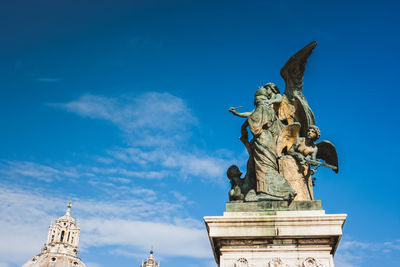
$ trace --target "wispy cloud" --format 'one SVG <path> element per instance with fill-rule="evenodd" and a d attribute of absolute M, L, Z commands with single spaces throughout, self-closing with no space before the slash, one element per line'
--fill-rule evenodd
<path fill-rule="evenodd" d="M 192 130 L 199 122 L 182 99 L 167 93 L 150 92 L 135 97 L 129 96 L 107 97 L 88 94 L 68 103 L 51 105 L 84 117 L 109 121 L 118 126 L 126 135 L 128 142 L 127 147 L 112 148 L 107 151 L 108 156 L 102 155 L 97 157 L 98 162 L 108 165 L 108 167 L 94 170 L 96 172 L 112 172 L 121 176 L 151 179 L 159 179 L 175 174 L 185 179 L 193 176 L 200 177 L 204 181 L 213 181 L 222 182 L 225 176 L 225 171 L 231 162 L 225 153 L 217 153 L 196 149 L 195 144 L 186 145 L 186 141 L 193 135 Z M 126 167 L 132 165 L 136 167 L 134 171 Z"/>
<path fill-rule="evenodd" d="M 355 240 L 348 237 L 339 244 L 338 252 L 335 256 L 335 260 L 336 266 L 341 267 L 358 267 L 365 266 L 367 262 L 374 261 L 382 257 L 396 258 L 392 256 L 400 252 L 400 238 L 389 241 L 383 242 L 372 242 Z"/>
<path fill-rule="evenodd" d="M 128 247 L 135 248 L 149 247 L 154 244 L 161 255 L 166 256 L 182 256 L 194 258 L 210 258 L 212 253 L 208 243 L 207 231 L 203 228 L 195 228 L 186 226 L 176 225 L 172 223 L 166 223 L 147 221 L 136 221 L 126 220 L 121 218 L 112 220 L 105 220 L 102 218 L 95 218 L 81 221 L 81 227 L 85 228 L 85 232 L 82 236 L 82 240 L 88 240 L 82 244 L 85 246 L 95 246 L 116 245 L 121 246 L 127 249 Z"/>
<path fill-rule="evenodd" d="M 131 252 L 133 251 L 129 248 L 112 248 L 111 250 L 110 248 L 110 253 L 114 255 L 117 255 L 122 256 L 128 258 L 135 259 L 133 260 L 144 259 L 145 257 L 147 255 L 141 252 L 140 253 L 136 252 Z"/>
<path fill-rule="evenodd" d="M 159 171 L 136 171 L 119 167 L 114 167 L 110 166 L 108 167 L 92 167 L 91 170 L 94 173 L 104 175 L 118 175 L 118 174 L 122 175 L 126 177 L 142 178 L 149 179 L 161 179 L 168 176 L 168 174 L 165 170 Z"/>
<path fill-rule="evenodd" d="M 74 168 L 66 167 L 58 168 L 40 164 L 34 162 L 22 161 L 4 161 L 0 163 L 0 174 L 4 175 L 11 178 L 22 177 L 28 177 L 47 182 L 50 182 L 54 180 L 60 180 L 64 178 L 76 178 L 80 176 L 79 172 Z"/>
<path fill-rule="evenodd" d="M 150 135 L 151 138 L 146 140 L 150 145 L 154 142 L 159 143 L 165 142 L 157 139 L 168 133 L 170 135 L 176 134 L 189 125 L 195 124 L 196 120 L 191 111 L 182 99 L 167 93 L 149 92 L 136 97 L 124 96 L 115 97 L 113 98 L 88 94 L 81 97 L 77 100 L 61 104 L 51 104 L 54 106 L 59 107 L 84 117 L 106 120 L 110 121 L 128 133 L 136 133 L 143 136 Z M 148 145 L 145 141 L 142 145 Z"/>
<path fill-rule="evenodd" d="M 82 165 L 68 166 L 60 164 L 54 164 L 55 166 L 47 164 L 47 165 L 31 161 L 0 161 L 0 175 L 5 178 L 12 179 L 19 179 L 28 178 L 49 183 L 56 181 L 61 181 L 67 179 L 73 179 L 84 178 L 88 181 L 96 182 L 94 181 L 129 184 L 133 178 L 146 179 L 161 179 L 169 176 L 169 172 L 165 170 L 155 171 L 157 170 L 139 171 L 134 170 L 126 163 L 127 168 L 113 165 L 109 165 L 104 167 L 99 167 L 95 165 Z"/>
<path fill-rule="evenodd" d="M 386 242 L 379 243 L 367 242 L 352 240 L 346 240 L 341 244 L 341 248 L 345 250 L 356 250 L 363 249 L 361 250 L 379 251 L 398 250 L 400 251 L 400 237 L 399 235 L 399 239 L 394 241 Z"/>
<path fill-rule="evenodd" d="M 0 212 L 2 215 L 0 218 L 0 234 L 2 242 L 0 242 L 0 263 L 5 264 L 17 264 L 22 265 L 24 258 L 26 261 L 39 252 L 43 244 L 45 237 L 51 218 L 51 214 L 57 214 L 53 205 L 57 202 L 53 202 L 51 198 L 44 198 L 27 192 L 15 190 L 11 188 L 1 187 L 0 194 L 0 202 L 4 204 L 0 206 Z"/>
<path fill-rule="evenodd" d="M 221 178 L 225 178 L 225 171 L 232 161 L 224 156 L 217 153 L 213 153 L 207 154 L 203 151 L 194 150 L 190 151 L 181 150 L 174 147 L 157 147 L 145 150 L 137 147 L 129 147 L 127 148 L 116 148 L 108 152 L 111 158 L 111 159 L 120 161 L 126 164 L 137 164 L 143 167 L 153 166 L 158 166 L 166 171 L 170 170 L 175 173 L 178 172 L 180 177 L 198 176 L 208 182 L 214 179 L 217 182 L 221 182 Z M 153 178 L 157 178 L 156 173 Z"/>

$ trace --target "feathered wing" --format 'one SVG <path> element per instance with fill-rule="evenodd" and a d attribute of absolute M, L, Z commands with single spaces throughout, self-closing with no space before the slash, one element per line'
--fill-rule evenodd
<path fill-rule="evenodd" d="M 280 73 L 286 84 L 285 93 L 290 99 L 294 96 L 295 92 L 301 92 L 303 85 L 303 77 L 308 57 L 310 56 L 314 48 L 316 47 L 317 43 L 314 41 L 309 44 L 303 48 L 290 58 L 282 68 Z"/>
<path fill-rule="evenodd" d="M 315 117 L 306 100 L 302 93 L 303 85 L 303 77 L 308 57 L 309 57 L 317 44 L 314 40 L 290 58 L 282 68 L 280 73 L 285 82 L 285 91 L 283 97 L 282 102 L 278 111 L 278 115 L 281 120 L 286 120 L 289 124 L 295 121 L 300 122 L 302 127 L 300 133 L 301 137 L 305 135 L 309 126 L 315 124 Z"/>
<path fill-rule="evenodd" d="M 301 127 L 300 123 L 294 123 L 286 126 L 278 138 L 277 145 L 277 152 L 278 156 L 282 156 L 283 151 L 288 151 L 298 138 L 299 136 L 299 132 Z"/>
<path fill-rule="evenodd" d="M 294 121 L 300 122 L 302 126 L 300 130 L 300 135 L 304 137 L 306 136 L 309 126 L 314 125 L 315 125 L 315 118 L 313 113 L 304 97 L 302 98 L 295 96 L 293 101 L 295 109 L 294 117 Z"/>
<path fill-rule="evenodd" d="M 338 158 L 335 146 L 330 142 L 325 140 L 314 144 L 318 147 L 317 155 L 316 157 L 325 161 L 327 164 L 335 166 L 338 169 L 334 170 L 337 174 L 339 170 L 338 162 Z"/>

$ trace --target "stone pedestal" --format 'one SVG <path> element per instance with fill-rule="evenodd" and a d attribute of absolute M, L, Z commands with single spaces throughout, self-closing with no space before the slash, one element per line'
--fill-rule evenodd
<path fill-rule="evenodd" d="M 215 259 L 220 267 L 334 267 L 333 257 L 342 234 L 342 228 L 347 215 L 343 214 L 326 214 L 321 208 L 320 201 L 309 201 L 293 202 L 290 206 L 284 201 L 265 201 L 241 203 L 229 202 L 226 206 L 226 211 L 223 216 L 214 216 L 204 217 Z"/>

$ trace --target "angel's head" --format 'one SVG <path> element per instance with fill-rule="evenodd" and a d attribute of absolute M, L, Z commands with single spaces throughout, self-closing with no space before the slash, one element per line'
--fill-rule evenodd
<path fill-rule="evenodd" d="M 320 137 L 320 131 L 318 127 L 314 125 L 311 125 L 308 129 L 306 138 L 311 140 L 314 141 L 318 140 Z"/>
<path fill-rule="evenodd" d="M 269 94 L 280 94 L 279 88 L 273 83 L 268 83 L 264 85 L 264 88 L 269 92 L 271 93 Z"/>
<path fill-rule="evenodd" d="M 263 87 L 259 87 L 255 94 L 254 103 L 254 105 L 256 105 L 261 102 L 264 101 L 268 100 L 268 94 L 267 90 Z"/>
<path fill-rule="evenodd" d="M 259 87 L 255 94 L 255 98 L 254 103 L 256 106 L 259 102 L 267 100 L 271 100 L 275 95 L 280 93 L 278 88 L 275 84 L 271 83 L 268 83 L 262 87 Z"/>

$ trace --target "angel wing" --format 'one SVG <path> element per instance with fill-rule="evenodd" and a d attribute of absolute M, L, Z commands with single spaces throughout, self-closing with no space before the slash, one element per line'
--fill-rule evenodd
<path fill-rule="evenodd" d="M 306 100 L 302 93 L 303 85 L 303 77 L 308 57 L 309 57 L 317 44 L 314 40 L 290 58 L 282 68 L 280 73 L 285 82 L 286 87 L 282 98 L 282 102 L 278 111 L 278 115 L 281 120 L 287 120 L 288 124 L 290 124 L 296 121 L 301 123 L 301 128 L 300 135 L 305 136 L 309 126 L 315 124 L 315 117 Z"/>
<path fill-rule="evenodd" d="M 335 146 L 330 142 L 325 140 L 326 141 L 322 141 L 315 144 L 318 149 L 316 158 L 324 160 L 327 164 L 337 167 L 337 168 L 338 169 L 334 170 L 337 174 L 339 170 L 338 162 L 338 158 Z"/>
<path fill-rule="evenodd" d="M 300 123 L 296 122 L 294 123 L 286 126 L 278 138 L 277 147 L 277 152 L 278 156 L 282 156 L 282 152 L 289 150 L 298 138 L 299 136 L 299 132 L 301 127 Z"/>

